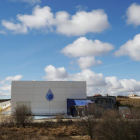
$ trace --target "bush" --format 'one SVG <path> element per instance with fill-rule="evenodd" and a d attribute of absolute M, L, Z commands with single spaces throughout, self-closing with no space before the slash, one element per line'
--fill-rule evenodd
<path fill-rule="evenodd" d="M 33 116 L 32 112 L 30 108 L 24 105 L 20 105 L 22 106 L 18 106 L 14 109 L 13 113 L 15 121 L 17 125 L 22 125 L 25 129 L 25 126 L 33 121 Z"/>
<path fill-rule="evenodd" d="M 102 106 L 95 104 L 89 104 L 89 105 L 85 107 L 85 116 L 91 115 L 95 117 L 96 118 L 100 118 L 105 110 Z"/>

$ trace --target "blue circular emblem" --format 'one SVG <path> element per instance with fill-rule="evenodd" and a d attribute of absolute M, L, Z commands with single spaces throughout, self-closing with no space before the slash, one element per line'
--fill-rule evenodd
<path fill-rule="evenodd" d="M 48 93 L 46 95 L 46 99 L 49 101 L 53 100 L 54 96 L 51 90 L 49 89 Z"/>

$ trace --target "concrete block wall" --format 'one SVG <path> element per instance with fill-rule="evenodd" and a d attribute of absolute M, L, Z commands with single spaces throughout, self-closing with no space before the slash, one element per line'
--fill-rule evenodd
<path fill-rule="evenodd" d="M 31 102 L 31 108 L 34 114 L 39 115 L 44 115 L 62 113 L 66 113 L 67 111 L 67 98 L 72 99 L 85 99 L 87 98 L 86 91 L 86 82 L 84 81 L 12 81 L 11 98 L 12 109 L 16 106 L 18 102 L 27 101 Z M 51 102 L 46 99 L 46 95 L 49 90 L 50 88 L 54 96 L 54 98 Z"/>

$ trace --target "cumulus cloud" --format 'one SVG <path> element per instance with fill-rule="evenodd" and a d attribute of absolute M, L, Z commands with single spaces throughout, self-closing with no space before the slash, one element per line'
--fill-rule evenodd
<path fill-rule="evenodd" d="M 86 69 L 92 67 L 90 66 L 94 66 L 102 64 L 103 63 L 99 60 L 97 60 L 92 56 L 89 56 L 85 57 L 80 57 L 77 61 L 78 64 L 81 69 Z"/>
<path fill-rule="evenodd" d="M 66 47 L 61 50 L 61 52 L 67 56 L 72 57 L 90 56 L 100 56 L 108 53 L 112 50 L 114 49 L 113 45 L 108 43 L 102 42 L 98 40 L 88 40 L 88 39 L 84 37 L 80 37 L 71 44 L 67 45 Z"/>
<path fill-rule="evenodd" d="M 54 21 L 53 17 L 53 13 L 51 13 L 51 11 L 50 7 L 46 6 L 42 8 L 39 6 L 37 6 L 33 9 L 32 14 L 33 15 L 17 15 L 17 19 L 24 25 L 27 27 L 29 27 L 31 29 L 38 29 L 48 27 L 52 25 L 53 23 L 53 19 Z"/>
<path fill-rule="evenodd" d="M 17 81 L 21 80 L 23 76 L 21 75 L 15 75 L 17 76 L 12 76 L 5 78 L 5 81 Z"/>
<path fill-rule="evenodd" d="M 126 79 L 122 79 L 124 80 L 120 80 L 120 82 L 123 87 L 122 91 L 131 92 L 140 92 L 140 81 L 137 81 L 133 79 L 128 79 L 130 80 Z"/>
<path fill-rule="evenodd" d="M 18 14 L 17 17 L 17 23 L 13 23 L 12 21 L 2 20 L 2 24 L 6 29 L 14 32 L 15 33 L 27 33 L 29 30 L 36 29 L 36 30 L 43 29 L 51 31 L 56 29 L 56 32 L 59 33 L 70 36 L 71 35 L 77 36 L 81 35 L 85 35 L 85 34 L 90 32 L 94 33 L 98 33 L 103 31 L 109 27 L 109 24 L 108 19 L 106 13 L 102 10 L 94 10 L 90 12 L 80 11 L 78 11 L 75 15 L 71 15 L 65 11 L 60 11 L 56 13 L 52 13 L 51 10 L 51 8 L 47 6 L 41 8 L 40 6 L 36 6 L 33 10 L 31 15 L 22 15 Z"/>
<path fill-rule="evenodd" d="M 132 24 L 136 26 L 140 25 L 140 13 L 139 15 L 140 11 L 140 5 L 139 5 L 135 3 L 134 2 L 131 6 L 130 4 L 130 8 L 129 6 L 126 12 L 127 16 L 127 22 L 128 24 Z"/>
<path fill-rule="evenodd" d="M 119 50 L 115 52 L 115 56 L 121 56 L 126 55 L 133 59 L 133 60 L 140 61 L 140 34 L 138 34 L 132 39 L 134 40 L 130 40 L 128 41 L 123 45 L 121 46 Z"/>
<path fill-rule="evenodd" d="M 56 81 L 67 80 L 68 74 L 65 69 L 64 67 L 58 68 L 53 67 L 55 66 L 50 65 L 45 68 L 46 76 L 43 78 L 49 81 L 53 81 L 51 80 Z"/>
<path fill-rule="evenodd" d="M 105 77 L 100 73 L 96 73 L 89 69 L 82 70 L 81 72 L 73 74 L 68 73 L 64 67 L 60 68 L 55 68 L 54 66 L 50 65 L 45 68 L 46 75 L 44 78 L 44 79 L 53 81 L 58 80 L 76 81 L 86 81 L 87 83 L 87 92 L 88 96 L 92 96 L 95 94 L 99 94 L 106 95 L 104 94 L 117 95 L 128 95 L 132 93 L 140 93 L 140 81 L 137 81 L 133 79 L 124 79 L 118 80 L 117 77 L 113 76 L 109 77 Z"/>
<path fill-rule="evenodd" d="M 106 85 L 105 80 L 102 74 L 101 73 L 97 74 L 89 69 L 84 69 L 86 70 L 83 70 L 79 73 L 69 75 L 68 79 L 75 81 L 86 81 L 88 86 L 105 86 Z"/>
<path fill-rule="evenodd" d="M 106 77 L 105 80 L 107 84 L 107 86 L 114 89 L 118 89 L 122 88 L 122 86 L 118 79 L 116 78 L 118 77 L 113 76 L 111 77 Z"/>
<path fill-rule="evenodd" d="M 56 13 L 57 28 L 57 32 L 60 33 L 70 36 L 68 35 L 77 35 L 75 36 L 83 35 L 89 32 L 96 33 L 97 33 L 101 32 L 109 27 L 108 19 L 106 14 L 105 14 L 103 10 L 94 10 L 90 12 L 80 11 L 75 14 L 76 15 L 71 16 L 66 12 L 60 12 Z"/>
<path fill-rule="evenodd" d="M 13 23 L 6 20 L 2 20 L 2 26 L 3 26 L 7 29 L 11 31 L 13 31 L 13 33 L 25 33 L 23 34 L 27 33 L 27 27 L 25 25 L 21 24 L 18 23 L 18 24 Z"/>

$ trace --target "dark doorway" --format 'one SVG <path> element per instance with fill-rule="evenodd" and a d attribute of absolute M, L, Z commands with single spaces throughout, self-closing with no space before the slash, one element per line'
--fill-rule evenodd
<path fill-rule="evenodd" d="M 77 114 L 75 106 L 70 106 L 70 112 L 73 117 L 77 116 Z"/>

